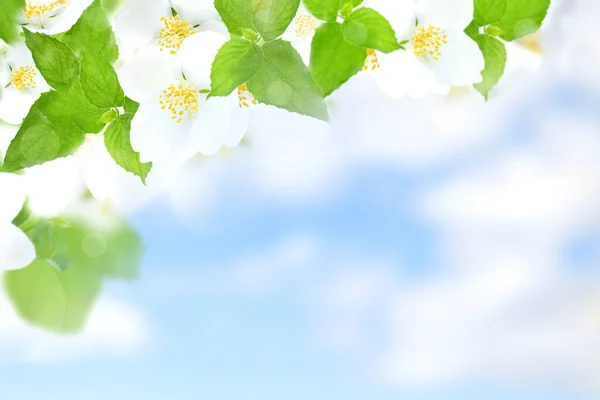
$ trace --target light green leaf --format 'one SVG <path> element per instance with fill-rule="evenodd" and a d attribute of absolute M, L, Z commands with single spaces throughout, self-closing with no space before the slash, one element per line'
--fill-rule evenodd
<path fill-rule="evenodd" d="M 493 87 L 496 86 L 503 75 L 507 59 L 507 53 L 504 44 L 496 38 L 483 35 L 475 38 L 483 54 L 485 61 L 485 67 L 481 74 L 483 79 L 480 83 L 474 85 L 475 89 L 479 91 L 487 100 L 489 94 Z"/>
<path fill-rule="evenodd" d="M 507 0 L 475 0 L 474 9 L 474 18 L 476 22 L 479 26 L 483 26 L 487 25 L 492 24 L 500 20 L 504 15 L 506 11 L 507 5 Z"/>
<path fill-rule="evenodd" d="M 337 20 L 338 12 L 343 4 L 341 0 L 303 0 L 306 7 L 314 17 L 323 21 L 332 22 Z"/>
<path fill-rule="evenodd" d="M 5 42 L 10 43 L 17 39 L 18 35 L 17 29 L 19 12 L 24 8 L 25 2 L 24 0 L 0 0 L 0 39 L 4 40 Z"/>
<path fill-rule="evenodd" d="M 102 276 L 100 272 L 92 266 L 83 264 L 71 263 L 69 267 L 59 273 L 59 278 L 63 291 L 65 299 L 65 313 L 62 325 L 60 331 L 64 333 L 75 333 L 83 329 L 95 302 L 102 289 Z"/>
<path fill-rule="evenodd" d="M 212 65 L 211 78 L 211 91 L 208 97 L 217 96 L 227 96 L 231 93 L 239 86 L 247 82 L 258 72 L 262 65 L 263 57 L 261 49 L 257 46 L 245 40 L 235 38 L 225 44 L 218 52 Z"/>
<path fill-rule="evenodd" d="M 86 133 L 98 133 L 105 125 L 98 122 L 104 112 L 88 103 L 80 89 L 74 86 L 71 91 L 66 93 L 53 91 L 44 93 L 33 105 L 7 151 L 2 170 L 11 172 L 43 163 L 72 154 L 84 141 Z"/>
<path fill-rule="evenodd" d="M 269 42 L 281 36 L 286 30 L 296 15 L 299 7 L 300 0 L 252 0 L 254 19 L 254 25 L 265 41 Z"/>
<path fill-rule="evenodd" d="M 119 107 L 124 105 L 125 97 L 124 93 L 119 83 L 116 72 L 110 63 L 96 53 L 85 51 L 81 61 L 81 87 L 86 98 L 94 105 L 101 108 Z"/>
<path fill-rule="evenodd" d="M 550 0 L 507 0 L 507 5 L 506 10 L 502 18 L 494 25 L 505 32 L 499 36 L 504 40 L 511 41 L 525 36 L 534 33 L 541 27 L 542 23 L 546 16 L 550 5 Z"/>
<path fill-rule="evenodd" d="M 127 97 L 125 97 L 124 108 L 125 112 L 134 115 L 137 111 L 140 105 L 139 103 Z"/>
<path fill-rule="evenodd" d="M 119 54 L 114 33 L 101 5 L 100 0 L 94 0 L 92 4 L 84 11 L 80 18 L 73 26 L 70 30 L 65 33 L 62 40 L 66 44 L 79 56 L 85 51 L 100 55 L 107 61 L 112 64 L 117 60 Z"/>
<path fill-rule="evenodd" d="M 37 257 L 41 259 L 51 259 L 56 253 L 58 249 L 58 243 L 53 224 L 46 221 L 42 221 L 25 232 L 35 246 Z"/>
<path fill-rule="evenodd" d="M 61 331 L 64 323 L 66 310 L 66 300 L 64 292 L 59 276 L 59 271 L 48 262 L 44 260 L 37 260 L 27 267 L 22 269 L 4 272 L 4 283 L 6 292 L 16 311 L 25 321 L 52 331 Z"/>
<path fill-rule="evenodd" d="M 130 138 L 131 121 L 134 115 L 130 114 L 124 114 L 110 124 L 104 134 L 105 145 L 109 153 L 118 165 L 127 171 L 141 178 L 142 182 L 146 184 L 146 178 L 152 167 L 152 163 L 140 163 L 139 153 L 134 151 L 131 145 Z"/>
<path fill-rule="evenodd" d="M 348 43 L 344 38 L 342 31 L 342 25 L 337 23 L 327 23 L 322 25 L 317 30 L 313 38 L 310 65 L 310 69 L 313 79 L 320 91 L 322 96 L 325 97 L 329 95 L 356 74 L 363 69 L 367 56 L 367 52 L 364 48 L 355 46 Z"/>
<path fill-rule="evenodd" d="M 229 32 L 242 37 L 242 28 L 247 29 L 255 29 L 253 21 L 253 17 L 252 0 L 215 0 L 214 4 L 221 18 L 227 27 Z"/>
<path fill-rule="evenodd" d="M 389 53 L 401 48 L 398 42 L 395 32 L 390 23 L 381 14 L 374 10 L 369 8 L 363 7 L 352 12 L 347 20 L 343 24 L 343 35 L 347 42 L 353 45 L 369 49 L 379 50 L 385 53 Z"/>
<path fill-rule="evenodd" d="M 326 106 L 319 94 L 301 57 L 288 41 L 277 40 L 263 46 L 264 60 L 261 69 L 248 83 L 248 89 L 259 102 L 276 106 L 294 112 L 324 120 L 328 120 L 328 114 Z"/>
<path fill-rule="evenodd" d="M 57 40 L 45 34 L 31 32 L 23 27 L 26 45 L 30 49 L 37 68 L 49 85 L 58 90 L 68 90 L 76 80 L 79 74 L 79 62 L 69 47 Z"/>

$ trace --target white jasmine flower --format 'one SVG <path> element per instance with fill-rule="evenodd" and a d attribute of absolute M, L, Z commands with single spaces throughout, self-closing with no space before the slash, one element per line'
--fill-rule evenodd
<path fill-rule="evenodd" d="M 51 35 L 67 31 L 75 24 L 87 7 L 91 4 L 93 0 L 25 0 L 25 6 L 22 24 L 27 26 L 29 30 L 43 33 Z"/>

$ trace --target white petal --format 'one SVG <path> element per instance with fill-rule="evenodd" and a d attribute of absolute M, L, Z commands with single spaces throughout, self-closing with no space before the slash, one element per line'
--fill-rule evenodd
<path fill-rule="evenodd" d="M 17 175 L 0 172 L 0 224 L 9 224 L 18 215 L 26 199 L 26 192 L 25 183 L 22 177 Z"/>
<path fill-rule="evenodd" d="M 202 22 L 212 19 L 217 19 L 219 16 L 213 4 L 213 0 L 171 0 L 172 6 L 180 15 L 182 19 L 195 25 Z"/>
<path fill-rule="evenodd" d="M 238 104 L 235 104 L 231 107 L 232 123 L 228 133 L 225 144 L 229 147 L 233 147 L 237 146 L 245 135 L 247 131 L 249 123 L 249 114 L 252 110 L 244 107 L 240 108 Z M 253 108 L 258 107 L 262 107 L 259 105 L 251 107 Z"/>
<path fill-rule="evenodd" d="M 214 97 L 201 103 L 199 112 L 194 117 L 194 121 L 192 129 L 192 141 L 191 150 L 194 152 L 200 152 L 206 155 L 211 155 L 217 153 L 221 148 L 227 139 L 231 124 L 236 122 L 231 120 L 231 106 L 232 98 L 231 97 Z"/>
<path fill-rule="evenodd" d="M 49 35 L 52 35 L 67 31 L 75 24 L 85 10 L 94 0 L 70 0 L 68 3 L 59 14 L 49 20 L 44 26 L 43 32 Z"/>
<path fill-rule="evenodd" d="M 218 51 L 229 38 L 219 33 L 208 31 L 196 33 L 184 40 L 179 50 L 178 55 L 180 61 L 187 79 L 198 89 L 210 89 L 210 74 L 213 61 Z"/>
<path fill-rule="evenodd" d="M 118 14 L 113 25 L 114 31 L 118 40 L 126 47 L 138 48 L 158 38 L 160 30 L 163 25 L 159 18 L 171 16 L 170 6 L 168 0 L 129 0 Z"/>
<path fill-rule="evenodd" d="M 18 228 L 10 224 L 2 224 L 0 227 L 0 270 L 12 270 L 26 267 L 34 261 L 36 257 L 35 249 L 32 243 L 26 235 Z"/>
<path fill-rule="evenodd" d="M 380 87 L 387 94 L 391 97 L 397 99 L 401 98 L 405 95 L 412 97 L 422 97 L 431 93 L 439 93 L 443 94 L 448 92 L 449 87 L 439 84 L 432 72 L 427 69 L 422 63 L 417 60 L 410 50 L 405 51 L 398 51 L 388 54 L 378 54 L 381 67 L 373 73 L 376 77 Z"/>
<path fill-rule="evenodd" d="M 6 122 L 12 124 L 21 124 L 22 121 L 35 101 L 39 98 L 39 94 L 30 92 L 26 92 L 20 91 L 11 86 L 2 91 L 0 95 L 0 118 Z"/>
<path fill-rule="evenodd" d="M 18 132 L 19 126 L 15 125 L 11 125 L 0 121 L 0 159 L 2 159 L 8 148 L 11 142 L 14 138 Z"/>
<path fill-rule="evenodd" d="M 431 25 L 448 30 L 464 30 L 469 24 L 473 18 L 474 10 L 474 4 L 473 0 L 419 0 L 417 3 L 417 15 L 419 24 Z"/>
<path fill-rule="evenodd" d="M 442 56 L 437 60 L 432 60 L 424 64 L 435 74 L 439 82 L 446 85 L 455 86 L 469 85 L 481 81 L 481 72 L 484 68 L 484 61 L 483 56 L 477 44 L 462 31 L 448 31 L 448 43 L 441 48 Z"/>
<path fill-rule="evenodd" d="M 163 89 L 172 83 L 181 81 L 182 75 L 181 67 L 176 57 L 160 51 L 158 46 L 151 45 L 143 47 L 132 59 L 126 61 L 123 65 L 117 72 L 119 81 L 127 96 L 139 102 L 143 101 L 158 94 Z"/>
<path fill-rule="evenodd" d="M 416 0 L 369 0 L 364 3 L 365 5 L 376 10 L 384 16 L 390 22 L 396 33 L 397 38 L 400 40 L 408 39 L 410 34 L 414 28 L 416 16 Z"/>
<path fill-rule="evenodd" d="M 229 33 L 226 26 L 221 21 L 215 20 L 209 20 L 201 24 L 198 28 L 197 27 L 198 32 L 213 32 L 221 34 L 226 37 L 229 37 Z"/>
<path fill-rule="evenodd" d="M 140 153 L 140 160 L 143 162 L 169 160 L 179 159 L 183 157 L 181 154 L 186 152 L 189 147 L 190 137 L 190 129 L 193 122 L 185 117 L 181 123 L 177 123 L 171 119 L 171 113 L 167 110 L 161 110 L 158 97 L 154 98 L 152 98 L 140 103 L 140 107 L 132 121 L 131 128 L 131 142 L 133 149 Z"/>

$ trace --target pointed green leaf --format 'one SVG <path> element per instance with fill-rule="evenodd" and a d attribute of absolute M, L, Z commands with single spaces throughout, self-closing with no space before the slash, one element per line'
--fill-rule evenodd
<path fill-rule="evenodd" d="M 282 40 L 277 40 L 263 46 L 264 59 L 261 69 L 248 83 L 248 89 L 259 102 L 276 106 L 294 112 L 324 120 L 328 119 L 327 108 L 311 78 L 309 73 L 300 56 L 290 43 Z"/>
<path fill-rule="evenodd" d="M 107 150 L 117 164 L 127 171 L 141 178 L 144 185 L 146 178 L 152 167 L 152 163 L 141 163 L 139 153 L 134 151 L 131 145 L 130 138 L 131 121 L 134 116 L 131 114 L 124 114 L 110 124 L 104 134 L 104 139 Z"/>
<path fill-rule="evenodd" d="M 253 0 L 254 25 L 265 41 L 269 42 L 281 36 L 286 30 L 296 15 L 299 7 L 300 0 Z"/>
<path fill-rule="evenodd" d="M 487 25 L 492 24 L 500 20 L 504 15 L 506 11 L 507 5 L 507 0 L 475 0 L 474 9 L 474 18 L 476 22 L 479 26 L 483 26 Z"/>
<path fill-rule="evenodd" d="M 369 8 L 363 7 L 352 12 L 347 20 L 343 24 L 343 35 L 347 42 L 353 45 L 369 49 L 378 50 L 387 53 L 400 49 L 400 46 L 393 28 L 386 18 L 376 11 Z"/>
<path fill-rule="evenodd" d="M 123 106 L 125 99 L 124 93 L 119 83 L 116 72 L 110 63 L 96 53 L 85 51 L 81 61 L 81 86 L 84 94 L 88 101 L 98 107 L 103 108 L 118 107 Z"/>
<path fill-rule="evenodd" d="M 320 90 L 323 98 L 329 95 L 356 74 L 363 69 L 367 56 L 367 52 L 364 48 L 355 46 L 348 43 L 344 38 L 342 31 L 342 25 L 337 23 L 327 23 L 322 25 L 317 30 L 313 38 L 310 65 L 310 70 L 314 81 Z"/>
<path fill-rule="evenodd" d="M 253 17 L 252 0 L 215 0 L 214 4 L 221 18 L 227 27 L 229 32 L 242 37 L 242 28 L 247 29 L 255 29 L 253 21 Z"/>
<path fill-rule="evenodd" d="M 550 5 L 550 0 L 507 0 L 507 6 L 504 14 L 500 20 L 493 24 L 504 32 L 500 37 L 508 42 L 536 32 L 541 27 L 542 23 L 546 16 Z"/>
<path fill-rule="evenodd" d="M 474 87 L 487 99 L 490 92 L 497 84 L 503 75 L 506 64 L 507 58 L 506 48 L 502 42 L 495 38 L 489 36 L 481 35 L 475 38 L 483 54 L 485 61 L 485 67 L 481 74 L 483 79 L 482 82 L 475 84 Z"/>
<path fill-rule="evenodd" d="M 235 90 L 239 86 L 247 82 L 258 72 L 262 65 L 263 57 L 261 49 L 257 46 L 245 40 L 239 39 L 233 39 L 224 45 L 218 52 L 212 65 L 211 78 L 211 91 L 208 97 L 217 96 L 227 96 Z"/>
<path fill-rule="evenodd" d="M 18 31 L 17 29 L 19 12 L 24 8 L 25 2 L 24 0 L 0 0 L 0 39 L 8 43 L 11 43 L 18 38 Z"/>
<path fill-rule="evenodd" d="M 58 90 L 68 90 L 76 80 L 79 75 L 79 62 L 69 47 L 57 40 L 47 35 L 39 33 L 31 32 L 23 27 L 26 45 L 30 49 L 37 68 L 49 85 Z"/>

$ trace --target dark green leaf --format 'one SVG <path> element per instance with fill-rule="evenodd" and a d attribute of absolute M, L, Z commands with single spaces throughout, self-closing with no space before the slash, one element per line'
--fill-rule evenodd
<path fill-rule="evenodd" d="M 85 51 L 81 61 L 81 86 L 84 94 L 89 101 L 96 106 L 102 108 L 119 107 L 124 105 L 125 98 L 124 93 L 119 83 L 116 72 L 110 63 L 96 53 Z"/>
<path fill-rule="evenodd" d="M 480 83 L 474 85 L 475 89 L 479 91 L 487 100 L 489 93 L 492 89 L 499 81 L 503 75 L 507 59 L 507 54 L 504 44 L 496 38 L 483 35 L 481 35 L 475 39 L 483 54 L 485 61 L 485 67 L 481 74 L 483 79 Z"/>
<path fill-rule="evenodd" d="M 328 96 L 357 73 L 363 69 L 367 56 L 367 52 L 364 48 L 355 46 L 348 43 L 344 38 L 342 31 L 342 25 L 337 23 L 327 23 L 318 28 L 313 39 L 310 63 L 311 74 L 323 97 Z"/>
<path fill-rule="evenodd" d="M 261 67 L 263 60 L 262 50 L 257 46 L 245 40 L 239 39 L 232 39 L 223 46 L 218 52 L 212 65 L 211 78 L 211 91 L 208 97 L 217 96 L 227 96 L 239 86 L 248 81 L 258 72 Z"/>
<path fill-rule="evenodd" d="M 343 4 L 341 0 L 303 0 L 306 7 L 310 12 L 314 16 L 319 20 L 332 22 L 337 20 L 338 12 Z"/>
<path fill-rule="evenodd" d="M 349 17 L 343 24 L 343 35 L 347 42 L 353 45 L 369 49 L 379 50 L 385 53 L 390 53 L 400 48 L 395 32 L 390 23 L 383 16 L 373 9 L 363 7 L 352 12 Z"/>
<path fill-rule="evenodd" d="M 146 178 L 152 167 L 152 163 L 140 163 L 139 153 L 134 151 L 131 145 L 130 138 L 131 120 L 133 116 L 130 114 L 124 114 L 110 124 L 104 134 L 104 139 L 106 147 L 108 151 L 117 164 L 127 171 L 141 178 L 144 185 Z"/>
<path fill-rule="evenodd" d="M 313 82 L 307 69 L 297 51 L 287 41 L 277 40 L 263 46 L 264 59 L 261 69 L 248 83 L 248 89 L 259 102 L 276 106 L 284 109 L 324 120 L 328 120 L 328 114 L 326 106 Z"/>
<path fill-rule="evenodd" d="M 37 68 L 49 85 L 58 90 L 68 90 L 76 80 L 79 74 L 79 62 L 69 47 L 57 40 L 45 34 L 31 32 L 23 27 L 26 45 L 30 49 Z"/>
<path fill-rule="evenodd" d="M 507 5 L 506 10 L 502 18 L 494 25 L 499 28 L 504 32 L 500 37 L 508 42 L 536 32 L 540 27 L 547 14 L 550 4 L 550 0 L 507 0 Z"/>
<path fill-rule="evenodd" d="M 124 108 L 125 112 L 131 114 L 135 114 L 137 111 L 139 107 L 139 103 L 127 97 L 125 97 Z"/>
<path fill-rule="evenodd" d="M 84 52 L 89 52 L 99 54 L 107 61 L 112 64 L 118 59 L 118 49 L 114 33 L 101 5 L 100 0 L 94 0 L 92 4 L 85 10 L 79 20 L 73 26 L 63 37 L 63 42 L 70 46 L 77 55 L 81 55 Z"/>

